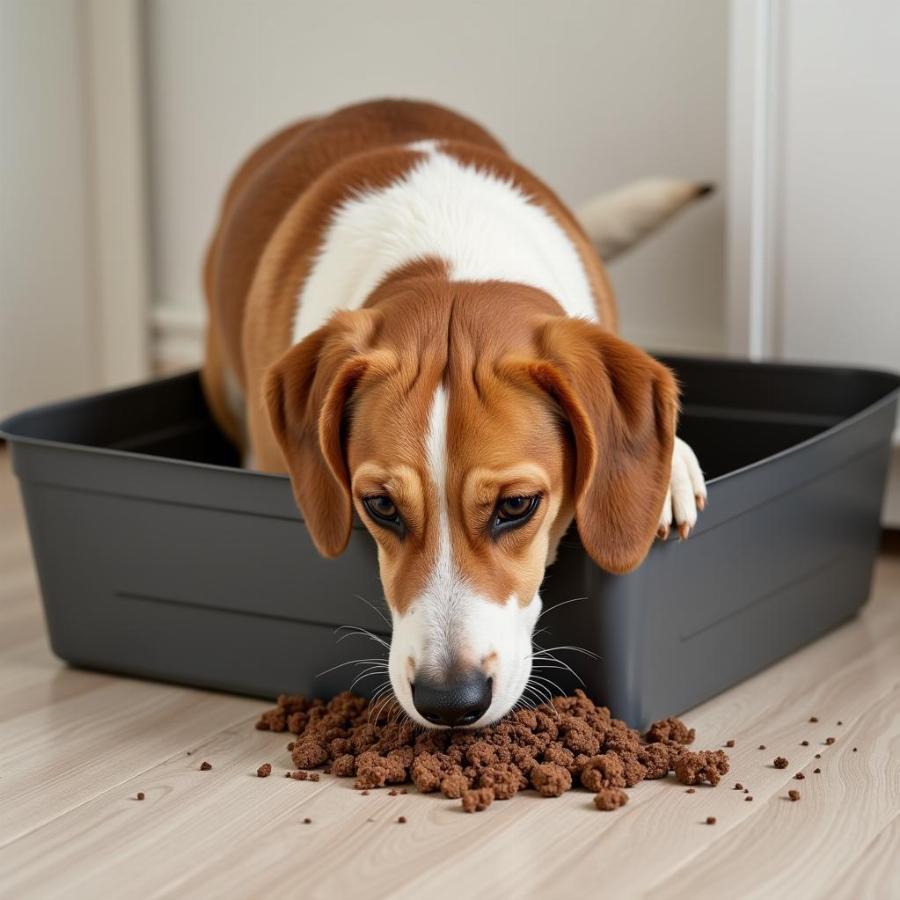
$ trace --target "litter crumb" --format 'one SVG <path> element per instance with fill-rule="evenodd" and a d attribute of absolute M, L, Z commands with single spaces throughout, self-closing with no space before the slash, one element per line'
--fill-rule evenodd
<path fill-rule="evenodd" d="M 798 801 L 800 798 L 800 792 L 797 790 L 788 790 L 788 796 L 791 801 L 794 802 Z"/>
<path fill-rule="evenodd" d="M 765 744 L 760 744 L 758 748 L 759 750 L 763 750 L 767 749 Z"/>
<path fill-rule="evenodd" d="M 745 802 L 748 802 L 753 801 L 753 797 L 750 795 L 749 795 L 745 797 Z"/>
<path fill-rule="evenodd" d="M 821 754 L 818 753 L 814 755 L 816 759 L 820 759 L 821 758 Z"/>
<path fill-rule="evenodd" d="M 494 794 L 492 788 L 482 788 L 466 791 L 461 798 L 463 810 L 468 813 L 482 811 L 488 808 L 494 800 Z"/>
<path fill-rule="evenodd" d="M 732 739 L 730 739 L 726 741 L 725 746 L 727 748 L 733 748 L 735 745 L 735 741 Z"/>
<path fill-rule="evenodd" d="M 827 737 L 825 741 L 826 745 L 832 745 L 836 742 L 836 738 L 832 737 Z"/>
<path fill-rule="evenodd" d="M 686 790 L 686 793 L 691 794 L 695 793 L 696 791 L 696 789 L 692 787 L 691 787 Z"/>
<path fill-rule="evenodd" d="M 706 820 L 706 824 L 709 825 L 715 825 L 717 822 L 717 818 L 713 816 L 708 816 Z"/>
<path fill-rule="evenodd" d="M 593 801 L 596 808 L 602 811 L 611 811 L 625 805 L 628 801 L 628 796 L 626 792 L 619 788 L 603 788 L 595 794 Z"/>
<path fill-rule="evenodd" d="M 406 817 L 402 815 L 398 817 L 397 822 L 400 824 L 406 824 L 407 821 Z"/>
<path fill-rule="evenodd" d="M 309 824 L 313 821 L 312 820 L 310 817 L 306 817 L 303 819 L 303 823 L 305 824 Z"/>
<path fill-rule="evenodd" d="M 734 789 L 735 790 L 739 790 L 737 791 L 743 790 L 743 785 L 739 782 L 735 784 Z"/>
<path fill-rule="evenodd" d="M 858 748 L 857 747 L 853 747 L 852 750 L 852 752 L 858 752 Z"/>
<path fill-rule="evenodd" d="M 367 796 L 370 794 L 369 790 L 362 790 L 360 795 Z"/>
<path fill-rule="evenodd" d="M 258 767 L 257 772 L 257 776 L 261 778 L 267 777 L 271 774 L 272 768 L 271 764 L 267 762 Z"/>
<path fill-rule="evenodd" d="M 786 768 L 789 764 L 789 760 L 780 756 L 775 758 L 773 762 L 774 767 L 778 769 L 782 769 Z"/>
<path fill-rule="evenodd" d="M 145 798 L 145 794 L 142 792 L 138 792 L 136 796 L 136 800 L 143 801 Z"/>
<path fill-rule="evenodd" d="M 805 780 L 805 775 L 801 772 L 799 772 L 795 774 L 794 778 L 797 780 Z"/>
<path fill-rule="evenodd" d="M 809 742 L 808 740 L 805 740 L 801 741 L 801 746 L 809 746 Z"/>
<path fill-rule="evenodd" d="M 809 719 L 810 724 L 811 723 L 818 723 L 819 719 L 817 717 L 813 716 Z"/>
<path fill-rule="evenodd" d="M 199 767 L 201 771 L 208 771 L 212 769 L 212 765 L 207 761 L 203 761 Z"/>
<path fill-rule="evenodd" d="M 696 752 L 684 751 L 675 761 L 675 776 L 682 784 L 691 785 L 701 784 L 706 782 L 713 786 L 717 785 L 723 775 L 727 774 L 729 767 L 728 757 L 721 751 L 704 751 Z"/>
<path fill-rule="evenodd" d="M 843 724 L 844 723 L 840 720 L 838 720 L 836 724 L 838 725 L 836 726 L 842 726 Z"/>
<path fill-rule="evenodd" d="M 816 768 L 813 770 L 814 774 L 819 774 L 821 773 L 821 769 L 820 768 Z"/>

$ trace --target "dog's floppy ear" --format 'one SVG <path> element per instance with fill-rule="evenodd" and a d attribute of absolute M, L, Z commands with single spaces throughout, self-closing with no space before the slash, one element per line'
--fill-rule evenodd
<path fill-rule="evenodd" d="M 347 406 L 354 391 L 373 362 L 368 353 L 378 324 L 378 313 L 365 309 L 352 312 L 339 312 L 322 327 L 288 350 L 266 373 L 264 385 L 265 399 L 273 432 L 281 449 L 291 479 L 295 497 L 316 547 L 324 556 L 335 557 L 344 550 L 349 540 L 353 511 L 345 449 Z"/>
<path fill-rule="evenodd" d="M 615 574 L 631 570 L 641 562 L 653 543 L 670 480 L 679 395 L 673 373 L 641 350 L 585 319 L 549 316 L 538 329 L 539 359 L 529 365 L 530 375 L 559 405 L 571 429 L 575 447 L 574 499 L 578 531 L 586 550 L 600 567 Z"/>

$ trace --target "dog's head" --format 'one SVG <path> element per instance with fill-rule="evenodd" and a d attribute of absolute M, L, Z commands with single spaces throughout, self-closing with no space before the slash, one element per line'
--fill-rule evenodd
<path fill-rule="evenodd" d="M 566 317 L 553 299 L 534 288 L 504 283 L 472 284 L 414 278 L 382 289 L 365 309 L 340 313 L 284 355 L 268 372 L 266 390 L 272 428 L 281 447 L 304 518 L 317 548 L 328 557 L 340 554 L 348 543 L 354 509 L 377 542 L 382 583 L 393 620 L 389 670 L 394 693 L 411 718 L 425 725 L 483 725 L 502 717 L 519 700 L 531 674 L 531 636 L 541 605 L 538 588 L 573 515 L 585 549 L 600 567 L 619 574 L 639 564 L 653 541 L 669 478 L 677 411 L 677 389 L 669 371 L 646 354 L 590 322 Z"/>

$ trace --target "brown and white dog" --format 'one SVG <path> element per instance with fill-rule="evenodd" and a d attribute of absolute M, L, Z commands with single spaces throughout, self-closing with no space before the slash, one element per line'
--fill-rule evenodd
<path fill-rule="evenodd" d="M 388 671 L 395 694 L 412 719 L 430 726 L 482 725 L 500 718 L 519 700 L 531 674 L 532 633 L 541 605 L 539 586 L 574 516 L 583 546 L 600 567 L 618 574 L 639 565 L 658 532 L 666 536 L 672 522 L 685 538 L 706 498 L 702 474 L 692 451 L 675 437 L 679 393 L 671 372 L 617 335 L 614 299 L 595 245 L 618 252 L 704 189 L 694 185 L 645 184 L 594 202 L 583 216 L 591 237 L 546 186 L 515 162 L 481 126 L 448 110 L 422 102 L 378 101 L 296 124 L 270 138 L 240 167 L 227 192 L 204 272 L 210 319 L 203 384 L 216 420 L 261 471 L 288 472 L 309 533 L 323 555 L 338 556 L 348 543 L 354 509 L 377 542 L 381 580 L 394 623 Z"/>

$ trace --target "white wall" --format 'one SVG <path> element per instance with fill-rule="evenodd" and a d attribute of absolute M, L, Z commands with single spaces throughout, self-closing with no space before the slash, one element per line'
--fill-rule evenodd
<path fill-rule="evenodd" d="M 84 123 L 81 118 L 83 83 L 77 0 L 3 0 L 0 8 L 0 262 L 0 416 L 29 405 L 88 390 L 97 384 L 93 336 L 90 330 L 91 287 Z"/>
<path fill-rule="evenodd" d="M 150 105 L 149 123 L 155 296 L 165 322 L 190 326 L 200 310 L 199 267 L 219 197 L 234 166 L 257 141 L 288 121 L 364 98 L 386 95 L 424 97 L 452 105 L 483 121 L 530 167 L 571 203 L 635 177 L 663 173 L 724 183 L 727 4 L 718 0 L 641 0 L 627 3 L 614 0 L 506 0 L 443 2 L 416 0 L 334 0 L 330 2 L 185 0 L 148 0 L 147 23 Z M 720 195 L 692 211 L 612 269 L 627 335 L 657 347 L 715 351 L 723 346 L 723 203 Z"/>
<path fill-rule="evenodd" d="M 900 5 L 894 0 L 859 0 L 853 3 L 813 0 L 792 0 L 784 10 L 780 91 L 781 219 L 778 238 L 776 353 L 786 358 L 900 369 L 900 290 L 898 286 L 898 253 L 900 238 Z"/>

